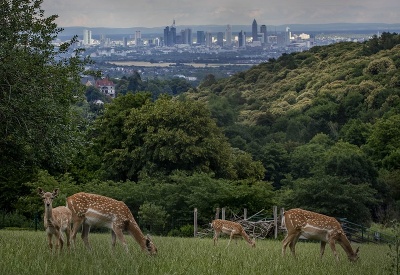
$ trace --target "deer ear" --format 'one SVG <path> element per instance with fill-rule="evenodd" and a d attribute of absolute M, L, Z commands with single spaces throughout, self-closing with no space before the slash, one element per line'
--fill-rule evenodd
<path fill-rule="evenodd" d="M 42 189 L 42 188 L 39 187 L 37 190 L 39 195 L 42 196 L 44 192 Z"/>
<path fill-rule="evenodd" d="M 53 195 L 55 197 L 57 197 L 59 193 L 59 189 L 57 187 L 55 190 L 54 188 Z"/>

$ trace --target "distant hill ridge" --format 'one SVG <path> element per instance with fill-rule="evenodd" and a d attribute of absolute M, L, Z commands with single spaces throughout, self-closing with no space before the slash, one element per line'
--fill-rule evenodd
<path fill-rule="evenodd" d="M 292 32 L 349 32 L 353 31 L 360 32 L 400 32 L 400 23 L 396 24 L 376 23 L 331 23 L 327 24 L 290 24 L 274 26 L 272 25 L 267 25 L 267 32 L 281 32 L 285 31 L 286 27 L 290 28 Z M 164 26 L 151 28 L 145 27 L 118 28 L 96 27 L 86 27 L 82 26 L 72 27 L 64 27 L 61 36 L 71 36 L 76 35 L 81 36 L 84 29 L 89 29 L 92 31 L 92 35 L 109 34 L 116 35 L 133 34 L 137 31 L 141 31 L 142 34 L 162 34 L 164 29 L 168 24 Z M 211 32 L 224 32 L 226 29 L 226 25 L 178 25 L 175 27 L 179 30 L 188 28 L 192 29 L 193 33 L 197 32 L 199 30 Z M 251 23 L 247 25 L 231 25 L 233 32 L 247 31 L 251 32 Z M 259 25 L 263 24 L 260 20 Z"/>

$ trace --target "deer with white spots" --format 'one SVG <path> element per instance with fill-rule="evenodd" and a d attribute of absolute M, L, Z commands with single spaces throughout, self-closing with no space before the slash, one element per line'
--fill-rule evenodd
<path fill-rule="evenodd" d="M 216 245 L 219 236 L 221 232 L 229 235 L 230 239 L 227 245 L 227 247 L 228 247 L 232 239 L 233 238 L 242 236 L 244 240 L 245 240 L 253 247 L 255 247 L 255 241 L 251 239 L 250 238 L 243 228 L 239 223 L 231 221 L 219 219 L 216 219 L 212 221 L 211 226 L 213 227 L 214 231 L 214 235 L 213 242 L 214 240 L 214 245 Z"/>
<path fill-rule="evenodd" d="M 287 234 L 283 242 L 282 253 L 283 257 L 288 244 L 294 257 L 296 257 L 295 252 L 295 246 L 298 240 L 301 236 L 311 240 L 316 240 L 321 242 L 320 251 L 320 256 L 323 256 L 325 249 L 326 243 L 330 243 L 329 244 L 337 261 L 340 261 L 336 251 L 335 242 L 339 243 L 346 253 L 350 261 L 354 262 L 358 260 L 359 247 L 356 251 L 354 251 L 339 222 L 334 218 L 317 213 L 297 208 L 285 212 L 282 221 L 282 226 L 286 226 Z"/>
<path fill-rule="evenodd" d="M 56 251 L 59 247 L 61 252 L 64 243 L 63 238 L 63 232 L 65 232 L 67 241 L 67 247 L 70 248 L 70 238 L 71 228 L 72 214 L 70 210 L 65 206 L 61 206 L 54 208 L 52 206 L 53 200 L 58 196 L 59 190 L 58 188 L 54 189 L 53 192 L 43 192 L 42 188 L 38 188 L 38 194 L 43 200 L 45 208 L 44 217 L 44 226 L 47 234 L 48 240 L 48 244 L 51 251 L 53 247 L 52 237 L 55 236 L 56 242 Z"/>
<path fill-rule="evenodd" d="M 99 195 L 81 192 L 73 195 L 67 198 L 67 206 L 72 212 L 73 229 L 72 230 L 72 240 L 75 242 L 77 231 L 82 224 L 82 234 L 81 236 L 87 248 L 90 248 L 88 236 L 91 226 L 111 228 L 112 240 L 112 246 L 115 247 L 117 236 L 128 253 L 128 247 L 124 236 L 123 231 L 128 231 L 130 234 L 140 246 L 142 250 L 147 252 L 151 255 L 157 254 L 157 249 L 153 243 L 149 236 L 144 236 L 144 235 L 136 222 L 131 212 L 125 203 L 111 198 Z"/>

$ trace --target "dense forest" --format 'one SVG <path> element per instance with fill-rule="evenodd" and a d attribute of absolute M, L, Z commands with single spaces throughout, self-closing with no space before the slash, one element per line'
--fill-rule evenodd
<path fill-rule="evenodd" d="M 80 191 L 102 194 L 125 201 L 142 226 L 156 234 L 175 233 L 188 227 L 192 222 L 193 207 L 198 209 L 200 222 L 205 224 L 213 218 L 216 207 L 226 207 L 236 214 L 246 207 L 251 214 L 275 205 L 286 208 L 300 207 L 367 225 L 373 222 L 384 224 L 400 215 L 400 34 L 384 33 L 364 43 L 347 42 L 313 48 L 308 51 L 284 55 L 227 78 L 217 79 L 212 75 L 206 76 L 197 88 L 179 80 L 159 80 L 143 83 L 137 73 L 116 81 L 118 96 L 112 100 L 104 98 L 99 92 L 80 84 L 80 79 L 90 61 L 79 48 L 71 58 L 65 55 L 77 37 L 57 48 L 50 43 L 61 30 L 54 23 L 56 16 L 45 18 L 40 9 L 41 0 L 23 0 L 14 5 L 2 1 L 1 39 L 0 60 L 0 208 L 2 215 L 0 226 L 28 226 L 44 210 L 36 191 L 39 186 L 48 191 L 60 187 L 60 194 L 54 204 L 65 205 L 65 197 Z M 90 101 L 104 99 L 105 106 L 97 106 Z"/>

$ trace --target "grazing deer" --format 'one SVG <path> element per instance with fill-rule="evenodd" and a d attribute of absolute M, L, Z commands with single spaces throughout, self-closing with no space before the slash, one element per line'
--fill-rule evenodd
<path fill-rule="evenodd" d="M 128 231 L 140 246 L 142 250 L 147 252 L 152 255 L 157 253 L 157 249 L 151 240 L 149 236 L 144 236 L 141 230 L 135 220 L 131 212 L 125 203 L 111 198 L 99 195 L 81 192 L 73 195 L 67 198 L 67 206 L 72 212 L 73 221 L 72 238 L 73 242 L 75 242 L 77 232 L 80 226 L 83 224 L 81 236 L 87 248 L 90 248 L 88 237 L 91 226 L 106 227 L 111 229 L 112 239 L 112 246 L 115 248 L 116 236 L 121 242 L 128 253 L 128 247 L 123 232 L 124 230 Z"/>
<path fill-rule="evenodd" d="M 70 248 L 70 238 L 71 228 L 72 214 L 70 210 L 65 206 L 61 206 L 54 208 L 52 206 L 53 200 L 58 196 L 59 190 L 58 188 L 51 192 L 45 192 L 40 188 L 38 188 L 38 193 L 43 200 L 45 208 L 44 219 L 44 226 L 47 234 L 49 247 L 51 251 L 53 247 L 52 239 L 53 235 L 56 237 L 56 249 L 58 248 L 63 249 L 63 232 L 67 233 L 66 234 L 67 240 L 67 247 Z"/>
<path fill-rule="evenodd" d="M 337 261 L 340 261 L 335 247 L 335 242 L 339 243 L 347 254 L 349 260 L 353 262 L 357 261 L 358 257 L 359 248 L 354 252 L 339 222 L 334 218 L 317 213 L 296 208 L 285 212 L 282 221 L 282 225 L 287 227 L 287 235 L 283 241 L 282 253 L 283 257 L 288 244 L 294 257 L 295 257 L 295 246 L 300 236 L 304 237 L 311 240 L 317 240 L 321 242 L 320 251 L 320 256 L 323 256 L 325 249 L 326 243 L 330 243 L 329 244 Z"/>
<path fill-rule="evenodd" d="M 214 236 L 213 240 L 215 246 L 221 232 L 230 235 L 230 239 L 227 245 L 227 247 L 228 247 L 232 239 L 232 238 L 241 236 L 253 247 L 255 247 L 255 243 L 254 238 L 252 241 L 240 224 L 232 221 L 223 220 L 219 219 L 216 219 L 212 221 L 211 225 L 214 230 Z"/>

